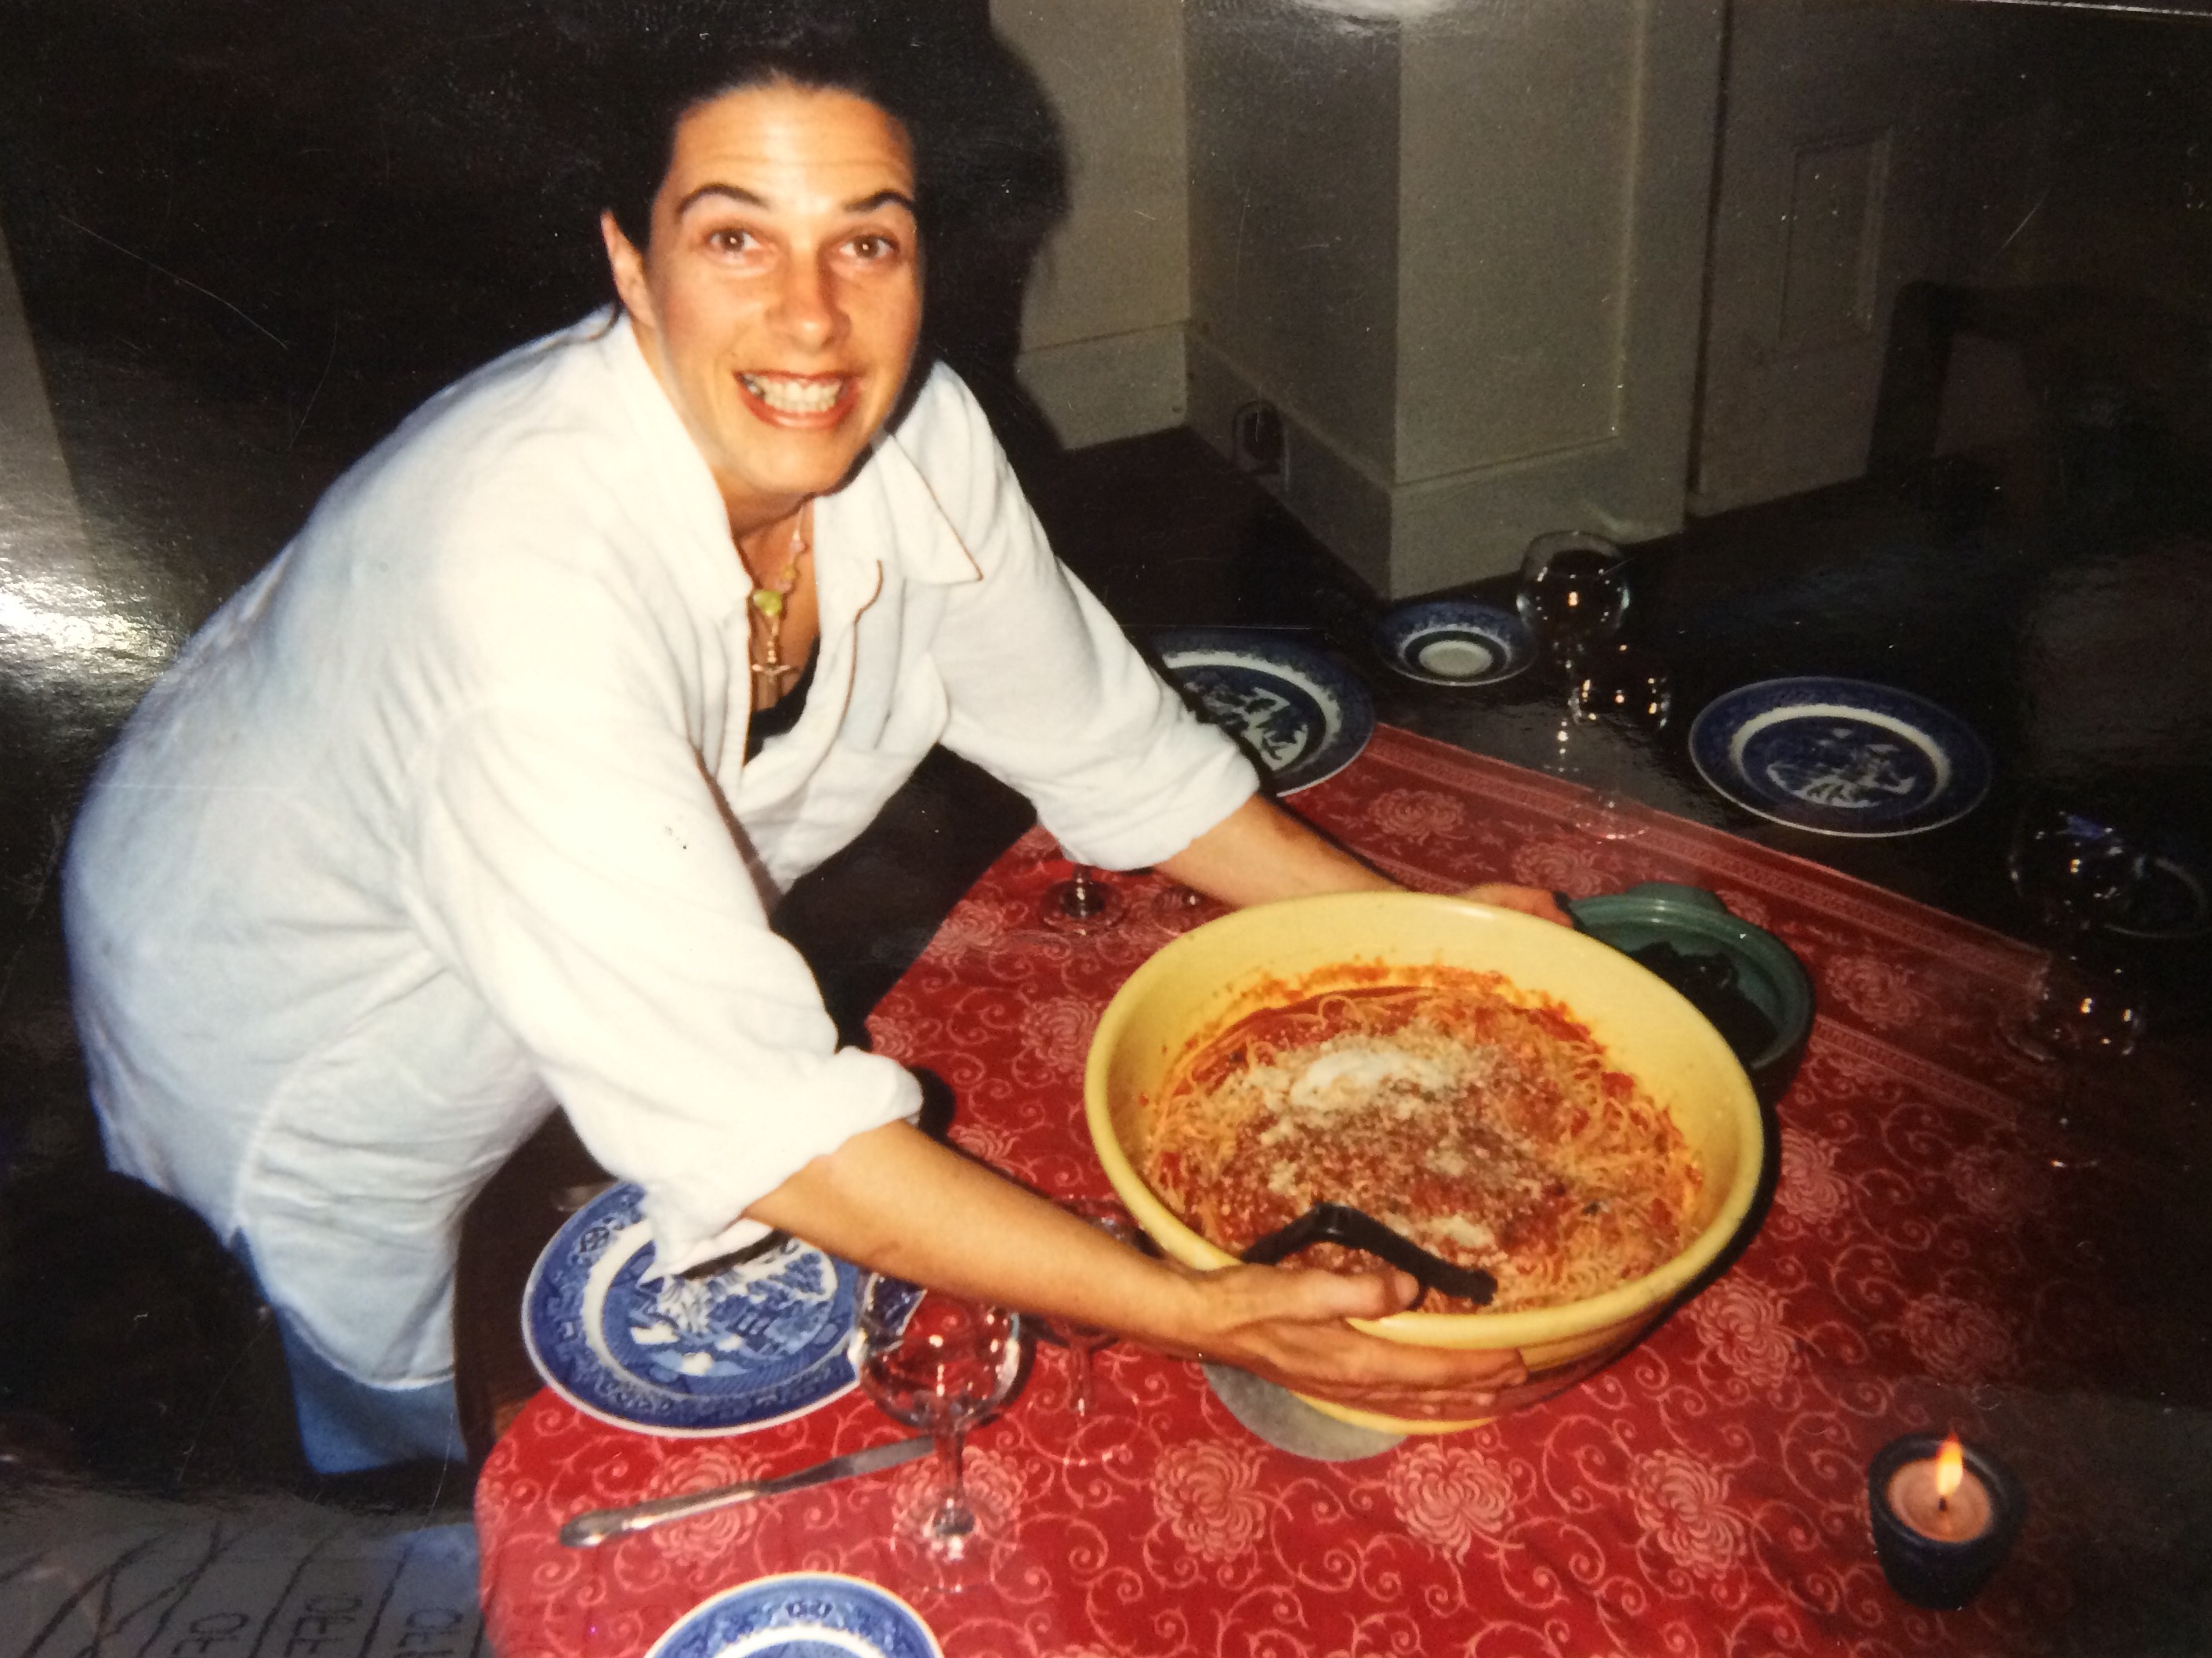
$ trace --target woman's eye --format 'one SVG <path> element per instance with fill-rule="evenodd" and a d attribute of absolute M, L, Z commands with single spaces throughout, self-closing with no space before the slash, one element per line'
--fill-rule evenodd
<path fill-rule="evenodd" d="M 750 232 L 740 228 L 721 228 L 710 232 L 707 239 L 709 246 L 717 252 L 737 253 L 746 252 L 755 245 L 755 239 Z"/>
<path fill-rule="evenodd" d="M 854 255 L 860 259 L 871 262 L 888 258 L 895 255 L 897 250 L 896 244 L 889 237 L 872 233 L 854 237 L 848 246 Z"/>

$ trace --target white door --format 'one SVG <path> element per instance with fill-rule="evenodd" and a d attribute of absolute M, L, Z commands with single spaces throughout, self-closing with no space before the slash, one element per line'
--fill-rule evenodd
<path fill-rule="evenodd" d="M 2035 207 L 2048 103 L 2025 32 L 1989 9 L 1945 0 L 1732 0 L 1710 276 L 1701 410 L 1692 482 L 1692 510 L 1709 513 L 1857 477 L 1865 467 L 1894 299 L 1905 282 L 1987 277 L 2002 270 L 2010 232 Z"/>

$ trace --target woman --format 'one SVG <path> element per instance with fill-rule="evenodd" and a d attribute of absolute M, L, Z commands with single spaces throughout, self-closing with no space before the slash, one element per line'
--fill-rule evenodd
<path fill-rule="evenodd" d="M 1134 1254 L 917 1132 L 914 1078 L 882 1057 L 840 1048 L 805 965 L 765 922 L 776 892 L 851 839 L 939 739 L 1024 789 L 1073 854 L 1111 867 L 1151 865 L 1229 903 L 1392 884 L 1273 808 L 1227 739 L 1193 720 L 1050 556 L 970 396 L 942 367 L 910 385 L 922 307 L 915 134 L 846 39 L 810 31 L 703 66 L 659 128 L 648 200 L 614 200 L 601 225 L 621 308 L 522 349 L 441 393 L 335 485 L 292 546 L 210 621 L 140 708 L 103 770 L 72 842 L 65 896 L 79 1018 L 111 1163 L 191 1203 L 253 1266 L 281 1321 L 310 1460 L 326 1473 L 455 1450 L 449 1317 L 453 1238 L 468 1198 L 557 1103 L 610 1171 L 642 1183 L 662 1264 L 681 1270 L 781 1227 L 854 1260 L 1394 1412 L 1455 1412 L 1519 1371 L 1512 1358 L 1393 1347 L 1343 1326 L 1404 1305 L 1410 1282 L 1255 1268 L 1194 1276 Z M 1476 895 L 1552 914 L 1543 894 L 1478 888 Z"/>

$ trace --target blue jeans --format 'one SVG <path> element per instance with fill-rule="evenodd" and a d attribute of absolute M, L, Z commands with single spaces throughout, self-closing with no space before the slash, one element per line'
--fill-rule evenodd
<path fill-rule="evenodd" d="M 381 1387 L 356 1379 L 320 1355 L 288 1312 L 271 1303 L 290 1374 L 301 1445 L 309 1464 L 321 1474 L 345 1473 L 426 1458 L 459 1462 L 467 1460 L 459 1429 L 456 1395 L 451 1378 L 412 1387 Z M 254 1263 L 242 1236 L 233 1242 L 234 1251 L 252 1273 Z"/>

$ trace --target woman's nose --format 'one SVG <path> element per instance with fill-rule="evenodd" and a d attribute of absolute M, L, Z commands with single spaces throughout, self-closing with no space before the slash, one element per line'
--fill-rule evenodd
<path fill-rule="evenodd" d="M 778 310 L 778 322 L 794 341 L 813 350 L 834 343 L 842 334 L 846 322 L 833 278 L 815 258 L 794 258 L 787 266 Z"/>

